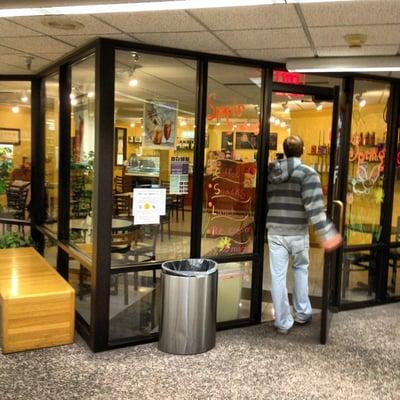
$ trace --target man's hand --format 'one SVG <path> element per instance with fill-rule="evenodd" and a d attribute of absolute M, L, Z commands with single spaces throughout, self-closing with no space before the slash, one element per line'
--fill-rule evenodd
<path fill-rule="evenodd" d="M 324 242 L 322 243 L 323 249 L 324 247 L 325 252 L 329 252 L 333 251 L 339 247 L 342 243 L 343 240 L 341 235 L 342 234 L 338 233 L 332 237 Z"/>

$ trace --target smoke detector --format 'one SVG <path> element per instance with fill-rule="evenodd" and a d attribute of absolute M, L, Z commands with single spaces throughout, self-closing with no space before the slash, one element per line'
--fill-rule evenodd
<path fill-rule="evenodd" d="M 351 34 L 344 35 L 344 39 L 347 44 L 348 44 L 349 48 L 360 48 L 366 43 L 367 39 L 367 35 L 365 34 L 353 34 L 355 33 Z"/>
<path fill-rule="evenodd" d="M 41 22 L 43 26 L 49 27 L 55 29 L 72 31 L 70 30 L 78 30 L 83 28 L 84 26 L 83 24 L 70 18 L 63 16 L 47 16 L 49 17 L 44 17 Z"/>

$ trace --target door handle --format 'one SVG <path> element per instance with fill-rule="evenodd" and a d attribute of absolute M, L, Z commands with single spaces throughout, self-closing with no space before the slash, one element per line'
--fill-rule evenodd
<path fill-rule="evenodd" d="M 338 200 L 334 200 L 333 203 L 334 208 L 336 205 L 339 209 L 339 225 L 338 230 L 342 235 L 343 227 L 343 222 L 344 206 L 342 201 Z"/>

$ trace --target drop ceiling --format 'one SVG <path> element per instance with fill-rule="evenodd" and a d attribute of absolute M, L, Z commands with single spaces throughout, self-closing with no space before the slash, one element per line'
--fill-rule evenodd
<path fill-rule="evenodd" d="M 73 30 L 66 30 L 49 27 L 43 23 L 44 17 L 20 17 L 0 19 L 0 74 L 23 74 L 31 72 L 35 73 L 62 57 L 97 37 L 107 37 L 205 52 L 283 62 L 289 57 L 376 55 L 397 55 L 400 50 L 400 11 L 399 0 L 360 0 L 344 2 L 276 5 L 246 7 L 133 13 L 129 14 L 117 14 L 79 15 L 68 17 L 81 24 L 80 28 Z M 33 6 L 73 5 L 80 4 L 105 3 L 105 0 L 76 0 L 72 1 L 38 0 L 18 0 L 18 7 Z M 347 33 L 364 33 L 368 35 L 367 43 L 360 49 L 348 49 L 343 37 Z M 1 0 L 0 9 L 16 7 L 16 1 Z M 34 57 L 30 72 L 26 67 L 26 57 Z M 112 0 L 107 3 L 120 3 L 126 0 Z M 52 18 L 66 18 L 61 16 Z"/>
<path fill-rule="evenodd" d="M 181 11 L 146 12 L 126 14 L 115 13 L 92 15 L 0 18 L 0 74 L 21 74 L 36 73 L 97 37 L 104 37 L 219 54 L 282 62 L 291 57 L 378 55 L 400 55 L 400 0 L 359 0 L 335 3 L 294 4 Z M 194 66 L 178 60 L 162 65 L 147 57 L 138 73 L 142 80 L 142 89 L 137 88 L 140 98 L 155 98 L 158 94 L 150 91 L 155 79 L 159 80 L 158 89 L 162 97 L 162 91 L 171 93 L 170 85 L 188 113 L 194 111 Z M 237 96 L 249 104 L 257 104 L 259 91 L 256 86 L 250 84 L 250 78 L 259 76 L 259 70 L 247 69 L 243 75 L 246 82 L 239 82 L 237 72 L 215 70 L 210 80 L 210 86 L 227 99 Z M 128 103 L 130 98 L 126 88 L 128 80 L 129 53 L 125 60 L 122 54 L 117 63 L 117 102 Z M 104 3 L 107 1 L 83 0 L 65 1 L 45 0 L 18 0 L 18 7 Z M 368 36 L 366 44 L 361 48 L 348 48 L 343 37 L 347 33 L 362 33 Z M 65 17 L 77 24 L 77 28 L 68 30 L 49 26 L 49 18 L 54 22 L 65 22 Z M 0 9 L 15 7 L 15 1 L 1 0 Z M 320 84 L 321 77 L 311 77 L 315 84 Z M 32 58 L 31 69 L 27 69 L 27 58 Z M 171 68 L 179 69 L 180 74 L 170 74 Z M 400 77 L 400 73 L 387 73 L 386 76 Z M 120 3 L 127 0 L 112 0 L 107 3 Z"/>

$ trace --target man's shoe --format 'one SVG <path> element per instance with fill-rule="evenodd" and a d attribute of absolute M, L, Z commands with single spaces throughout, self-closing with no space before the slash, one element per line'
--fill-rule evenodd
<path fill-rule="evenodd" d="M 304 320 L 299 318 L 296 316 L 294 316 L 294 322 L 298 324 L 303 325 L 310 323 L 312 319 L 312 316 L 311 316 Z"/>
<path fill-rule="evenodd" d="M 290 331 L 290 329 L 287 329 L 275 327 L 276 332 L 282 335 L 287 335 Z"/>

